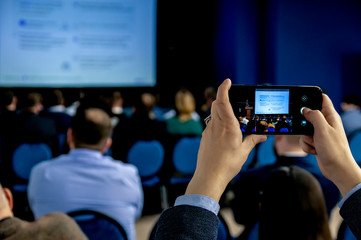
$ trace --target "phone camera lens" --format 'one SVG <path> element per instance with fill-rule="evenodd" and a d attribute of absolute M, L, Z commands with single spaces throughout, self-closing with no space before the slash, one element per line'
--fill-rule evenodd
<path fill-rule="evenodd" d="M 305 102 L 309 99 L 308 98 L 306 95 L 303 95 L 301 98 L 302 101 Z"/>

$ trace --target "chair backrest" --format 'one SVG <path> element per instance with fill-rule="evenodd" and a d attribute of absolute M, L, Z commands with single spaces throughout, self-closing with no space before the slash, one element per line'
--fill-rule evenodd
<path fill-rule="evenodd" d="M 49 147 L 44 143 L 23 143 L 18 146 L 15 150 L 13 154 L 12 161 L 13 169 L 16 175 L 24 180 L 28 180 L 30 175 L 31 170 L 33 166 L 42 161 L 52 159 L 52 153 Z"/>
<path fill-rule="evenodd" d="M 290 131 L 286 128 L 282 128 L 281 127 L 280 132 L 288 132 Z"/>
<path fill-rule="evenodd" d="M 218 216 L 219 221 L 218 232 L 217 240 L 232 240 L 233 238 L 230 233 L 227 223 L 220 213 Z"/>
<path fill-rule="evenodd" d="M 259 223 L 257 222 L 252 228 L 249 232 L 247 238 L 247 240 L 258 240 L 259 236 Z"/>
<path fill-rule="evenodd" d="M 260 143 L 257 147 L 257 154 L 256 152 L 257 160 L 257 167 L 259 167 L 275 163 L 276 161 L 276 156 L 274 150 L 274 136 L 267 136 L 267 140 L 264 142 Z"/>
<path fill-rule="evenodd" d="M 361 165 L 361 130 L 358 131 L 353 133 L 349 138 L 349 145 L 353 156 L 358 164 Z"/>
<path fill-rule="evenodd" d="M 273 127 L 268 127 L 268 132 L 275 132 L 275 128 Z"/>
<path fill-rule="evenodd" d="M 187 175 L 193 174 L 196 168 L 197 159 L 201 138 L 201 137 L 196 136 L 198 137 L 184 137 L 179 140 L 175 145 L 173 151 L 173 164 L 177 172 L 181 173 L 182 174 Z"/>
<path fill-rule="evenodd" d="M 347 224 L 343 221 L 342 221 L 338 230 L 337 235 L 337 240 L 355 240 L 357 239 L 351 231 Z"/>
<path fill-rule="evenodd" d="M 150 177 L 156 175 L 162 166 L 164 161 L 164 149 L 162 145 L 159 141 L 155 140 L 149 141 L 137 141 L 130 149 L 127 156 L 127 162 L 133 164 L 138 168 L 139 174 L 141 178 L 145 178 Z"/>
<path fill-rule="evenodd" d="M 67 214 L 74 219 L 88 238 L 90 240 L 101 240 L 105 239 L 110 240 L 127 240 L 127 236 L 125 231 L 123 227 L 116 221 L 112 218 L 99 212 L 90 210 L 81 210 L 77 211 L 74 211 Z"/>
<path fill-rule="evenodd" d="M 56 136 L 58 137 L 59 149 L 59 153 L 62 153 L 64 149 L 64 147 L 66 144 L 66 140 L 67 136 L 66 133 L 60 133 Z"/>

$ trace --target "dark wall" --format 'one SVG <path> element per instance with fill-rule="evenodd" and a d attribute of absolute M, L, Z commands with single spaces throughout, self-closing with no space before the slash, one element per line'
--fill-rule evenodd
<path fill-rule="evenodd" d="M 218 12 L 217 29 L 221 29 L 216 37 L 217 42 L 215 52 L 217 64 L 217 76 L 231 76 L 234 83 L 251 84 L 257 83 L 261 84 L 266 83 L 286 85 L 319 85 L 331 98 L 338 109 L 342 95 L 349 93 L 361 93 L 361 2 L 356 0 L 340 1 L 287 0 L 251 1 L 223 0 Z"/>
<path fill-rule="evenodd" d="M 191 90 L 195 95 L 199 101 L 202 101 L 202 93 L 204 88 L 211 85 L 215 85 L 214 76 L 214 63 L 213 59 L 215 31 L 215 18 L 216 0 L 179 1 L 159 0 L 158 4 L 157 45 L 157 89 L 160 93 L 162 99 L 168 103 L 173 101 L 174 93 L 181 87 L 185 87 Z"/>
<path fill-rule="evenodd" d="M 361 93 L 360 83 L 361 79 L 355 79 L 353 73 L 347 74 L 344 71 L 351 65 L 360 64 L 360 61 L 356 62 L 358 58 L 347 57 L 351 54 L 354 56 L 361 56 L 361 1 L 286 1 L 278 0 L 273 2 L 278 5 L 277 10 L 272 17 L 276 18 L 277 26 L 274 30 L 275 34 L 275 46 L 276 52 L 275 57 L 276 67 L 275 76 L 277 84 L 298 84 L 319 85 L 331 98 L 338 105 L 341 99 L 342 95 L 346 94 L 350 88 L 353 89 L 358 88 L 357 91 Z M 359 70 L 361 65 L 358 65 Z"/>

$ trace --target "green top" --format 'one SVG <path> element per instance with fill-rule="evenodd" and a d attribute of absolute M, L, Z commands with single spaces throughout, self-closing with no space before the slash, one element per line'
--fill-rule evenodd
<path fill-rule="evenodd" d="M 173 134 L 188 135 L 186 134 L 195 135 L 202 135 L 203 129 L 202 123 L 193 119 L 190 119 L 185 122 L 181 122 L 177 116 L 171 118 L 166 120 L 167 129 L 168 133 Z"/>

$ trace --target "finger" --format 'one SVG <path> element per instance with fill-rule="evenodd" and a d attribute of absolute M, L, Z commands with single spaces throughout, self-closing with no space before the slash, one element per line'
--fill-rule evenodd
<path fill-rule="evenodd" d="M 309 145 L 313 147 L 314 147 L 314 140 L 312 136 L 302 135 L 300 138 L 300 145 L 303 141 L 304 142 Z"/>
<path fill-rule="evenodd" d="M 316 155 L 317 153 L 314 147 L 306 142 L 304 141 L 300 141 L 300 145 L 304 152 L 307 152 L 305 153 Z"/>
<path fill-rule="evenodd" d="M 223 119 L 232 118 L 232 121 L 237 121 L 237 120 L 233 112 L 232 106 L 231 105 L 229 101 L 229 97 L 228 92 L 231 86 L 231 82 L 230 79 L 226 79 L 219 87 L 217 92 L 217 96 L 216 100 L 212 103 L 212 108 L 211 110 L 213 119 Z"/>
<path fill-rule="evenodd" d="M 244 138 L 242 145 L 243 150 L 244 148 L 244 153 L 247 153 L 247 156 L 250 153 L 255 146 L 257 144 L 263 142 L 267 140 L 267 136 L 265 135 L 256 135 L 252 134 Z"/>
<path fill-rule="evenodd" d="M 231 86 L 231 80 L 228 78 L 223 81 L 223 82 L 218 88 L 217 93 L 216 100 L 221 103 L 221 102 L 225 103 L 229 102 L 228 92 Z"/>
<path fill-rule="evenodd" d="M 328 125 L 329 125 L 324 116 L 319 110 L 312 110 L 308 108 L 304 108 L 303 110 L 303 114 L 306 120 L 310 121 L 316 130 L 322 131 L 325 130 Z"/>
<path fill-rule="evenodd" d="M 323 98 L 322 111 L 321 111 L 327 121 L 330 125 L 334 127 L 340 124 L 340 119 L 339 115 L 335 109 L 331 100 L 326 94 L 323 94 Z"/>

